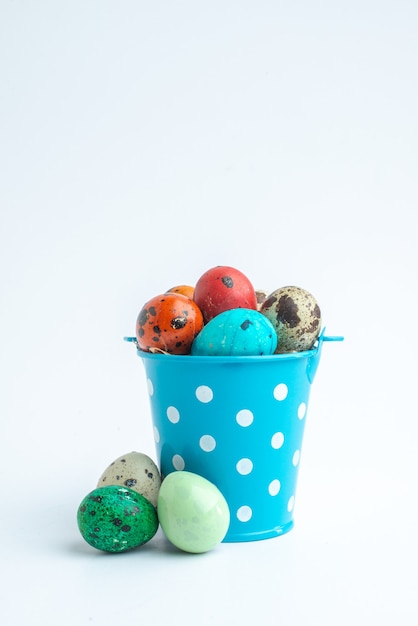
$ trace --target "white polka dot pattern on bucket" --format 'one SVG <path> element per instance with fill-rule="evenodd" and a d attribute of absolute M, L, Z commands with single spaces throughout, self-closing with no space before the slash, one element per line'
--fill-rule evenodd
<path fill-rule="evenodd" d="M 252 515 L 252 508 L 247 505 L 242 505 L 237 511 L 237 517 L 239 521 L 243 522 L 247 522 L 251 519 Z"/>
<path fill-rule="evenodd" d="M 177 408 L 173 406 L 169 406 L 167 409 L 166 413 L 168 418 L 171 423 L 176 424 L 180 419 L 180 414 Z"/>
<path fill-rule="evenodd" d="M 286 384 L 284 383 L 279 383 L 274 389 L 274 390 L 273 394 L 276 400 L 281 401 L 282 401 L 287 397 L 288 393 L 288 388 Z"/>
<path fill-rule="evenodd" d="M 175 454 L 172 458 L 172 463 L 175 470 L 181 471 L 185 469 L 185 462 L 183 458 L 183 457 L 178 454 Z"/>
<path fill-rule="evenodd" d="M 153 431 L 155 443 L 156 441 L 157 445 L 160 441 L 160 435 L 159 431 L 157 427 L 154 427 Z"/>
<path fill-rule="evenodd" d="M 271 445 L 274 449 L 278 449 L 282 447 L 284 442 L 284 434 L 281 432 L 276 432 L 272 437 L 271 441 Z"/>
<path fill-rule="evenodd" d="M 199 401 L 203 403 L 208 403 L 212 401 L 213 397 L 213 392 L 211 388 L 208 386 L 202 385 L 198 387 L 197 386 L 195 393 L 196 396 Z"/>
<path fill-rule="evenodd" d="M 242 458 L 237 462 L 236 467 L 237 470 L 239 474 L 243 475 L 247 475 L 251 473 L 253 469 L 253 462 L 248 458 Z"/>
<path fill-rule="evenodd" d="M 272 511 L 267 515 L 276 516 L 278 510 L 286 525 L 291 523 L 294 506 L 296 478 L 300 461 L 301 441 L 307 409 L 307 396 L 287 381 L 276 380 L 274 384 L 261 390 L 254 401 L 248 399 L 248 393 L 242 393 L 243 402 L 241 406 L 230 403 L 233 409 L 228 408 L 228 388 L 224 382 L 189 386 L 188 396 L 167 394 L 165 406 L 158 405 L 159 418 L 154 427 L 154 439 L 162 453 L 167 471 L 187 470 L 206 475 L 222 490 L 223 472 L 229 472 L 224 484 L 234 485 L 228 498 L 232 500 L 231 519 L 241 530 L 235 531 L 253 534 L 253 526 L 260 524 L 266 510 Z M 147 384 L 150 397 L 154 396 L 152 402 L 157 402 L 155 382 L 148 378 Z M 224 396 L 227 401 L 224 407 Z"/>
<path fill-rule="evenodd" d="M 271 496 L 275 496 L 279 493 L 281 485 L 279 480 L 277 479 L 275 479 L 269 484 L 268 489 L 268 490 Z"/>
<path fill-rule="evenodd" d="M 206 452 L 210 452 L 214 450 L 216 446 L 216 441 L 213 436 L 209 435 L 204 435 L 200 438 L 199 443 L 199 445 L 202 450 Z"/>
<path fill-rule="evenodd" d="M 236 416 L 236 420 L 239 425 L 243 427 L 247 427 L 251 425 L 253 421 L 254 417 L 252 412 L 247 409 L 243 409 L 238 412 Z"/>

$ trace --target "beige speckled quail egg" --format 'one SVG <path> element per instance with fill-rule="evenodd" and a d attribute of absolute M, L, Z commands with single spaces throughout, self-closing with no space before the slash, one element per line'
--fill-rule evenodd
<path fill-rule="evenodd" d="M 133 451 L 121 456 L 111 463 L 104 471 L 98 481 L 97 488 L 112 485 L 116 485 L 129 488 L 140 494 L 153 504 L 155 508 L 157 505 L 158 495 L 161 484 L 161 475 L 155 463 L 150 457 L 143 453 Z"/>
<path fill-rule="evenodd" d="M 321 327 L 321 313 L 317 302 L 311 293 L 297 286 L 286 286 L 273 291 L 262 304 L 260 312 L 267 316 L 275 328 L 278 338 L 276 353 L 283 353 L 295 351 L 302 351 L 311 349 L 319 335 Z"/>
<path fill-rule="evenodd" d="M 257 304 L 257 309 L 259 312 L 262 306 L 262 305 L 267 298 L 269 294 L 269 292 L 263 289 L 256 289 L 255 292 Z"/>

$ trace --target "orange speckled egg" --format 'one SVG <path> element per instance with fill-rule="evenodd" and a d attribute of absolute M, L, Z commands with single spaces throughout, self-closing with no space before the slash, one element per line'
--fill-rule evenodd
<path fill-rule="evenodd" d="M 155 350 L 160 350 L 173 354 L 189 354 L 194 339 L 203 327 L 203 315 L 196 303 L 184 295 L 176 293 L 165 293 L 152 298 L 143 306 L 137 318 L 136 325 L 136 336 L 139 348 L 144 351 L 151 352 Z"/>
<path fill-rule="evenodd" d="M 184 295 L 189 298 L 193 300 L 194 292 L 194 287 L 189 285 L 178 285 L 166 290 L 170 293 L 178 293 Z"/>

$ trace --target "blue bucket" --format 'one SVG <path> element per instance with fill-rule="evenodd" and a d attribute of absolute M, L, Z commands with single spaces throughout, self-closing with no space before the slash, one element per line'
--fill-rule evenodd
<path fill-rule="evenodd" d="M 145 366 L 154 430 L 154 438 L 161 472 L 164 477 L 173 471 L 186 470 L 201 475 L 216 485 L 227 500 L 232 518 L 224 542 L 243 542 L 265 539 L 286 533 L 294 526 L 293 514 L 299 465 L 311 386 L 319 363 L 323 341 L 340 341 L 343 337 L 326 337 L 323 331 L 315 347 L 309 351 L 268 356 L 225 357 L 170 355 L 137 351 Z"/>

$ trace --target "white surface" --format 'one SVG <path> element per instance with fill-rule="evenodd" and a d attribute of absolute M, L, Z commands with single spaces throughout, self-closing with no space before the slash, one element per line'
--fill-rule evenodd
<path fill-rule="evenodd" d="M 0 381 L 2 497 L 0 501 L 2 593 L 0 622 L 9 626 L 116 624 L 131 623 L 336 625 L 377 623 L 417 625 L 417 537 L 416 383 L 418 92 L 417 4 L 412 1 L 314 2 L 190 2 L 95 1 L 63 3 L 2 0 L 0 7 L 0 238 L 1 270 Z M 122 337 L 133 333 L 136 316 L 145 300 L 177 283 L 194 283 L 203 271 L 217 264 L 230 264 L 244 271 L 259 289 L 298 283 L 317 296 L 329 334 L 344 334 L 344 344 L 326 344 L 311 395 L 295 510 L 295 529 L 281 538 L 248 544 L 223 544 L 205 556 L 184 555 L 171 549 L 161 534 L 137 552 L 106 556 L 85 545 L 75 524 L 76 508 L 110 461 L 133 448 L 155 456 L 142 364 Z"/>

